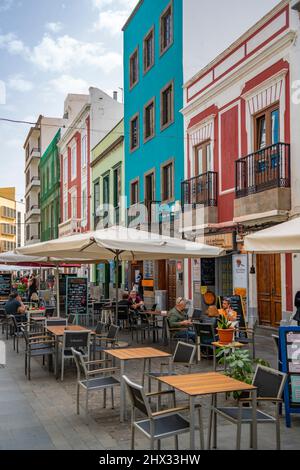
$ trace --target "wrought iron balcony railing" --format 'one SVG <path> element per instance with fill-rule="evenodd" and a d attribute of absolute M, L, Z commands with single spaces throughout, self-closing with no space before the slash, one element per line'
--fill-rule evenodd
<path fill-rule="evenodd" d="M 182 192 L 182 208 L 184 211 L 184 207 L 188 205 L 196 206 L 198 205 L 202 205 L 206 207 L 217 207 L 217 172 L 208 172 L 192 178 L 183 182 L 182 183 L 181 194 Z"/>
<path fill-rule="evenodd" d="M 285 143 L 278 143 L 271 146 L 267 147 L 238 160 L 236 163 L 236 198 L 240 198 L 274 188 L 290 188 L 290 145 Z"/>

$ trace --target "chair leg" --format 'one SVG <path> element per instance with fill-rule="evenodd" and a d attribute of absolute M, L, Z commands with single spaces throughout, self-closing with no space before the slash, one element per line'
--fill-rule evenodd
<path fill-rule="evenodd" d="M 64 360 L 63 351 L 62 353 L 62 357 L 61 372 L 61 381 L 63 381 L 64 377 Z"/>
<path fill-rule="evenodd" d="M 135 450 L 135 427 L 132 421 L 131 430 L 131 450 Z"/>
<path fill-rule="evenodd" d="M 111 397 L 112 405 L 112 409 L 114 409 L 114 389 L 112 386 L 111 391 Z"/>
<path fill-rule="evenodd" d="M 19 354 L 19 338 L 17 335 L 16 342 L 17 343 L 16 346 L 17 350 L 17 354 Z"/>
<path fill-rule="evenodd" d="M 276 419 L 276 449 L 279 450 L 280 450 L 281 446 L 280 431 L 280 422 L 279 417 L 278 410 L 277 408 Z"/>
<path fill-rule="evenodd" d="M 241 417 L 241 409 L 240 409 L 238 418 L 237 423 L 237 427 L 236 444 L 236 450 L 240 450 L 241 442 L 241 428 L 242 424 Z"/>
<path fill-rule="evenodd" d="M 178 435 L 175 435 L 174 439 L 175 443 L 175 450 L 179 450 L 179 439 Z"/>
<path fill-rule="evenodd" d="M 81 414 L 80 413 L 79 401 L 80 397 L 80 386 L 78 382 L 77 384 L 77 388 L 76 399 L 77 415 Z"/>
<path fill-rule="evenodd" d="M 86 390 L 86 394 L 85 407 L 86 417 L 88 417 L 88 390 Z"/>
<path fill-rule="evenodd" d="M 159 450 L 160 452 L 161 448 L 161 440 L 158 439 L 157 446 L 157 450 Z"/>
<path fill-rule="evenodd" d="M 250 425 L 250 449 L 253 449 L 253 427 L 251 422 Z"/>
<path fill-rule="evenodd" d="M 106 391 L 107 393 L 106 389 L 104 389 L 103 398 L 103 408 L 106 408 Z"/>
<path fill-rule="evenodd" d="M 28 362 L 28 371 L 27 369 L 28 375 L 28 380 L 31 380 L 31 357 L 29 353 Z"/>

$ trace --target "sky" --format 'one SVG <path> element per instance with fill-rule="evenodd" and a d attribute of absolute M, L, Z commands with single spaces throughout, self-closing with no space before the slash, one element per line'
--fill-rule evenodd
<path fill-rule="evenodd" d="M 122 27 L 138 0 L 0 0 L 0 118 L 30 121 L 35 122 L 40 114 L 51 117 L 62 117 L 64 99 L 68 93 L 87 93 L 90 86 L 98 87 L 110 94 L 115 90 L 119 91 L 120 97 L 123 84 L 122 57 Z M 201 47 L 201 59 L 203 67 L 221 52 L 272 8 L 279 0 L 216 0 L 212 2 L 205 0 L 182 0 L 203 2 L 203 13 L 199 23 L 199 36 L 203 35 L 205 47 Z M 30 126 L 22 124 L 4 123 L 0 121 L 0 186 L 16 186 L 17 200 L 24 198 L 24 155 L 23 144 Z"/>

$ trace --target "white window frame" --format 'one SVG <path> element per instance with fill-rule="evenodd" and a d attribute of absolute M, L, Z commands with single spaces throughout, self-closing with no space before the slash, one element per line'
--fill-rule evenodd
<path fill-rule="evenodd" d="M 76 144 L 74 144 L 71 149 L 71 176 L 72 182 L 77 176 L 77 149 Z"/>
<path fill-rule="evenodd" d="M 82 136 L 81 143 L 81 157 L 82 168 L 86 168 L 87 164 L 87 134 L 85 134 Z"/>
<path fill-rule="evenodd" d="M 68 159 L 66 156 L 63 160 L 63 179 L 64 183 L 67 183 L 68 181 Z"/>

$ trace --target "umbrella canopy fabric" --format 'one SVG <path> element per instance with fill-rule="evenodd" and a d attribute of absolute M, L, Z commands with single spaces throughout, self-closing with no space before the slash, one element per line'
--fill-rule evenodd
<path fill-rule="evenodd" d="M 86 264 L 86 261 L 81 259 L 77 261 L 73 259 L 70 260 L 66 259 L 63 263 L 61 259 L 50 258 L 46 256 L 36 256 L 26 255 L 15 252 L 6 252 L 4 253 L 0 253 L 0 263 L 7 265 L 12 265 L 22 267 L 34 268 L 34 267 L 38 268 L 42 267 L 49 268 L 57 266 L 62 267 L 80 267 L 81 264 Z"/>
<path fill-rule="evenodd" d="M 281 224 L 275 226 L 247 236 L 245 238 L 245 247 L 246 251 L 250 252 L 266 254 L 269 253 L 296 253 L 300 252 L 300 217 L 297 217 Z"/>
<path fill-rule="evenodd" d="M 71 236 L 33 245 L 15 251 L 19 254 L 34 256 L 46 256 L 50 262 L 52 259 L 63 260 L 81 259 L 82 263 L 95 262 L 110 260 L 116 256 L 121 261 L 148 260 L 173 259 L 198 258 L 203 257 L 207 258 L 220 256 L 224 253 L 221 249 L 211 246 L 187 241 L 138 230 L 115 226 L 107 229 Z"/>

